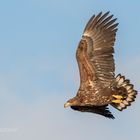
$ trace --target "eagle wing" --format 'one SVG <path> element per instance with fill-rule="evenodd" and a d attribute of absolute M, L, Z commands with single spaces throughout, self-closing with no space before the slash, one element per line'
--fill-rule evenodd
<path fill-rule="evenodd" d="M 95 113 L 106 117 L 111 119 L 115 119 L 115 118 L 111 112 L 109 110 L 107 106 L 108 105 L 105 105 L 101 106 L 71 106 L 72 109 L 78 111 L 84 112 Z"/>
<path fill-rule="evenodd" d="M 81 40 L 77 49 L 76 56 L 78 62 L 80 73 L 80 83 L 81 88 L 85 86 L 83 85 L 86 84 L 87 80 L 94 87 L 97 82 L 106 87 L 110 85 L 110 84 L 114 78 L 114 73 L 115 67 L 113 55 L 114 51 L 113 45 L 114 46 L 115 39 L 117 28 L 118 23 L 115 23 L 116 19 L 112 19 L 113 15 L 109 16 L 109 12 L 102 14 L 102 12 L 97 15 L 98 16 L 93 15 L 87 24 L 84 30 L 84 32 Z"/>

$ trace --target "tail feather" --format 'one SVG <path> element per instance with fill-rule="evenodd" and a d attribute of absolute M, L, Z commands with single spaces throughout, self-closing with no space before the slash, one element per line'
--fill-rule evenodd
<path fill-rule="evenodd" d="M 115 80 L 115 83 L 118 89 L 120 89 L 121 92 L 117 94 L 121 94 L 124 98 L 123 98 L 121 103 L 117 104 L 115 103 L 111 103 L 112 106 L 121 111 L 126 108 L 128 107 L 126 106 L 130 106 L 133 101 L 135 101 L 136 95 L 137 95 L 137 91 L 133 89 L 135 88 L 134 87 L 131 83 L 130 85 L 130 80 L 124 78 L 126 77 L 122 76 L 121 75 L 120 73 L 119 76 L 118 74 Z"/>

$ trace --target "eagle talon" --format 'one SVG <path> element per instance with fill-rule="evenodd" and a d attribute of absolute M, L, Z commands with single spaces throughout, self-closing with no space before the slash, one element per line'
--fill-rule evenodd
<path fill-rule="evenodd" d="M 112 100 L 112 103 L 118 103 L 118 104 L 122 102 L 122 100 L 118 99 L 114 100 Z"/>
<path fill-rule="evenodd" d="M 112 103 L 118 103 L 118 104 L 122 102 L 123 96 L 119 95 L 111 95 L 116 99 L 112 100 Z"/>
<path fill-rule="evenodd" d="M 122 97 L 124 96 L 119 95 L 111 95 L 115 98 L 119 100 L 124 98 Z"/>

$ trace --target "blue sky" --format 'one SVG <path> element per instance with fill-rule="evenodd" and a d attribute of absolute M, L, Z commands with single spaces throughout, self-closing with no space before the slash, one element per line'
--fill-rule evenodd
<path fill-rule="evenodd" d="M 110 0 L 106 1 L 94 0 L 76 0 L 67 1 L 65 0 L 11 0 L 13 1 L 7 0 L 3 1 L 0 1 L 0 139 L 5 140 L 29 140 L 34 139 L 49 140 L 69 140 L 73 139 L 82 140 L 88 139 L 89 140 L 96 139 L 100 140 L 105 139 L 115 139 L 113 140 L 124 139 L 130 140 L 132 139 L 139 140 L 140 126 L 139 120 L 140 116 L 139 110 L 140 102 L 139 96 L 134 104 L 123 112 L 119 112 L 111 107 L 111 110 L 117 118 L 113 121 L 94 114 L 75 112 L 70 109 L 64 109 L 63 105 L 66 100 L 72 97 L 76 94 L 79 84 L 79 76 L 78 69 L 75 57 L 75 52 L 83 31 L 85 25 L 91 16 L 101 11 L 105 12 L 109 11 L 118 18 L 119 26 L 115 47 L 116 73 L 121 73 L 131 80 L 137 90 L 140 91 L 139 85 L 140 81 L 140 72 L 139 74 L 140 66 L 140 43 L 139 39 L 140 27 L 139 29 L 140 21 L 139 15 L 140 11 L 140 1 L 137 0 L 133 1 L 120 0 L 114 1 Z"/>

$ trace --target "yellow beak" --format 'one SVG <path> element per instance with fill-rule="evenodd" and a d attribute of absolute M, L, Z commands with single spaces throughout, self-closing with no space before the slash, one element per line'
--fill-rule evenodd
<path fill-rule="evenodd" d="M 67 101 L 64 105 L 64 108 L 71 106 L 72 105 L 68 102 Z"/>

